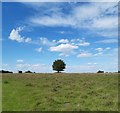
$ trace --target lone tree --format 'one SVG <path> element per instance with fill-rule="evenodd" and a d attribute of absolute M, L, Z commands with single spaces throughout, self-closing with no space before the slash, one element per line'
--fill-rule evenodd
<path fill-rule="evenodd" d="M 59 74 L 60 71 L 64 71 L 66 64 L 63 62 L 65 61 L 63 61 L 59 59 L 54 61 L 52 66 L 53 70 L 57 71 Z"/>

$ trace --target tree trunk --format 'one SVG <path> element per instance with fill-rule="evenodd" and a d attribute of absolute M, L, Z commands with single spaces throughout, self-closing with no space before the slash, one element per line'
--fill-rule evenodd
<path fill-rule="evenodd" d="M 58 72 L 59 74 L 59 69 Z"/>

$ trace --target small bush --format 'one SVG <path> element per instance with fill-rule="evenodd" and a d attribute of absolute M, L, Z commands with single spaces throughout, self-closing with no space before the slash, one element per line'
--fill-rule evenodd
<path fill-rule="evenodd" d="M 25 85 L 27 86 L 33 86 L 33 84 L 29 83 L 27 84 Z"/>
<path fill-rule="evenodd" d="M 8 81 L 4 81 L 5 85 L 6 84 L 10 83 Z"/>
<path fill-rule="evenodd" d="M 42 103 L 40 102 L 38 102 L 37 101 L 36 106 L 38 106 Z"/>

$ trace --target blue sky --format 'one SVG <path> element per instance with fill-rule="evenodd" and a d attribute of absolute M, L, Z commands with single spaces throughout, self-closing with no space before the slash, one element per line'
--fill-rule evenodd
<path fill-rule="evenodd" d="M 18 2 L 4 2 L 2 5 L 2 37 L 3 63 L 2 65 L 3 69 L 10 70 L 16 72 L 20 70 L 24 71 L 29 70 L 37 72 L 53 72 L 51 67 L 54 60 L 58 59 L 62 59 L 67 65 L 65 72 L 95 72 L 99 70 L 110 71 L 118 71 L 118 7 L 116 2 L 109 3 L 109 2 L 104 3 L 90 2 L 35 2 L 26 2 L 22 3 Z"/>

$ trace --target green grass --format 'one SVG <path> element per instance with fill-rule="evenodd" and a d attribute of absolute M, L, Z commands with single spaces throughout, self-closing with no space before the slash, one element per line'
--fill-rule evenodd
<path fill-rule="evenodd" d="M 2 107 L 3 111 L 117 111 L 118 109 L 118 74 L 75 74 L 55 73 L 53 74 L 3 74 L 2 86 L 3 90 L 2 101 Z"/>

